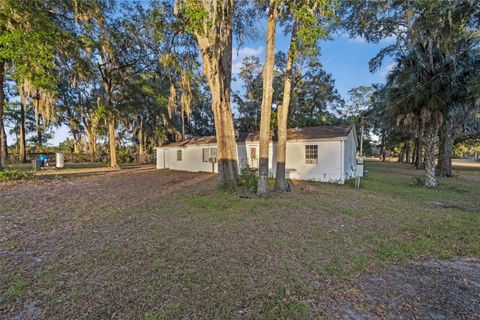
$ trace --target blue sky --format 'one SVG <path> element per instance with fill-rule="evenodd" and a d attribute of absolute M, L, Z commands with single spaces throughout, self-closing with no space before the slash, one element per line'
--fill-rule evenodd
<path fill-rule="evenodd" d="M 377 44 L 367 43 L 364 39 L 360 38 L 351 39 L 344 35 L 340 35 L 329 41 L 323 41 L 321 44 L 321 55 L 319 59 L 327 72 L 331 73 L 335 81 L 336 88 L 345 100 L 347 100 L 347 92 L 352 88 L 358 86 L 384 82 L 387 74 L 392 65 L 392 59 L 385 59 L 384 63 L 381 69 L 373 74 L 369 72 L 368 65 L 369 60 L 377 54 L 379 50 L 390 43 L 393 39 L 387 39 Z M 263 63 L 265 52 L 264 48 L 265 46 L 263 37 L 243 44 L 239 49 L 235 48 L 233 59 L 233 72 L 238 73 L 243 58 L 253 55 L 258 56 Z M 55 145 L 69 137 L 68 128 L 64 126 L 56 129 L 54 138 L 48 142 L 52 145 Z M 289 39 L 285 37 L 281 32 L 276 38 L 276 44 L 277 50 L 288 51 Z M 237 91 L 242 84 L 238 81 L 233 84 L 233 89 Z M 9 144 L 13 143 L 13 138 L 9 137 Z M 264 34 L 261 29 L 259 33 Z"/>
<path fill-rule="evenodd" d="M 357 38 L 351 39 L 344 35 L 340 35 L 329 41 L 322 41 L 320 45 L 321 49 L 321 55 L 319 59 L 327 72 L 331 73 L 335 80 L 336 88 L 345 100 L 347 97 L 347 92 L 352 88 L 362 85 L 367 85 L 375 83 L 383 83 L 392 65 L 392 59 L 386 58 L 381 69 L 373 74 L 369 72 L 368 63 L 380 50 L 393 41 L 390 37 L 376 44 L 366 42 L 363 38 Z M 233 72 L 238 72 L 243 58 L 252 55 L 258 56 L 263 63 L 265 56 L 265 49 L 264 39 L 259 39 L 242 46 L 238 51 L 234 49 L 233 66 Z M 288 51 L 289 39 L 282 34 L 279 34 L 276 39 L 276 51 Z M 239 83 L 234 84 L 234 90 L 238 88 Z"/>

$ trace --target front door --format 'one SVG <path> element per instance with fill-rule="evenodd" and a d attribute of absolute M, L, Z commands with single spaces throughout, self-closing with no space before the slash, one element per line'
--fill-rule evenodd
<path fill-rule="evenodd" d="M 248 150 L 249 154 L 249 158 L 248 156 L 249 162 L 249 166 L 252 168 L 258 168 L 258 149 L 256 145 L 250 145 Z"/>

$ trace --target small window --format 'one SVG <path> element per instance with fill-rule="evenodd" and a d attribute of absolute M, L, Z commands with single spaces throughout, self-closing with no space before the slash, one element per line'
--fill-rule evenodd
<path fill-rule="evenodd" d="M 177 150 L 177 161 L 182 161 L 182 150 Z"/>
<path fill-rule="evenodd" d="M 217 160 L 217 148 L 211 148 L 210 151 L 210 157 L 214 159 L 214 162 L 218 161 Z"/>
<path fill-rule="evenodd" d="M 209 162 L 210 154 L 210 149 L 208 148 L 203 148 L 202 151 L 203 157 L 202 155 L 203 162 Z"/>
<path fill-rule="evenodd" d="M 202 161 L 205 162 L 216 162 L 217 156 L 217 148 L 203 148 L 202 151 Z"/>
<path fill-rule="evenodd" d="M 305 148 L 305 155 L 306 163 L 309 164 L 317 164 L 318 162 L 318 145 L 306 145 Z"/>
<path fill-rule="evenodd" d="M 256 147 L 251 147 L 250 150 L 250 158 L 252 159 L 256 159 L 257 157 Z"/>

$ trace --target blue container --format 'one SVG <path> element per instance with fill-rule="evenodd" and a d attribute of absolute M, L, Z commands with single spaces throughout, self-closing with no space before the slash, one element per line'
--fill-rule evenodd
<path fill-rule="evenodd" d="M 48 156 L 44 155 L 40 155 L 38 159 L 39 159 L 40 165 L 40 167 L 45 167 L 46 164 L 48 160 Z"/>

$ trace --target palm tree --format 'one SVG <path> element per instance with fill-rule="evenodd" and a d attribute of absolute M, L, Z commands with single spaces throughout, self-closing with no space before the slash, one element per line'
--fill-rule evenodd
<path fill-rule="evenodd" d="M 426 44 L 418 43 L 411 53 L 397 56 L 396 65 L 390 74 L 388 80 L 388 99 L 392 115 L 398 119 L 396 124 L 412 132 L 419 140 L 424 154 L 425 174 L 425 187 L 436 187 L 438 183 L 436 175 L 436 171 L 438 160 L 438 131 L 442 124 L 443 117 L 448 107 L 448 77 L 441 72 L 444 65 L 443 56 L 427 42 Z"/>

